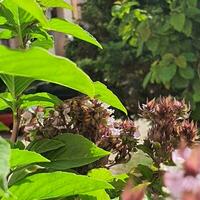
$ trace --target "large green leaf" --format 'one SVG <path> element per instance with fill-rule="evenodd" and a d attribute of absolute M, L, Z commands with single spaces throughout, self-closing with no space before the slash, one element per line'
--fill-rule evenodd
<path fill-rule="evenodd" d="M 59 169 L 66 169 L 78 167 L 91 163 L 105 156 L 109 155 L 109 152 L 106 151 L 98 147 L 90 141 L 82 136 L 77 134 L 73 134 L 65 133 L 67 134 L 60 135 L 54 138 L 54 140 L 56 140 L 60 141 L 66 145 L 58 149 L 51 151 L 48 152 L 44 154 L 47 158 L 51 160 L 53 162 L 45 164 L 45 166 L 49 166 L 50 168 Z"/>
<path fill-rule="evenodd" d="M 50 20 L 48 26 L 45 28 L 48 30 L 59 32 L 66 34 L 68 34 L 80 39 L 86 41 L 99 47 L 102 48 L 102 47 L 99 43 L 93 36 L 78 25 L 63 19 L 54 18 Z"/>
<path fill-rule="evenodd" d="M 126 109 L 116 95 L 110 90 L 102 83 L 98 81 L 94 83 L 95 91 L 95 97 L 102 101 L 103 102 L 107 103 L 109 105 L 113 106 L 113 107 L 118 109 L 122 111 L 126 114 L 127 114 L 127 110 Z"/>
<path fill-rule="evenodd" d="M 94 96 L 94 88 L 92 80 L 82 70 L 77 67 L 75 63 L 74 63 L 68 59 L 52 55 L 47 51 L 41 48 L 37 47 L 31 49 L 26 51 L 21 51 L 11 50 L 1 45 L 0 48 L 0 74 L 5 74 L 26 77 L 56 83 L 77 90 L 90 96 Z"/>
<path fill-rule="evenodd" d="M 25 150 L 13 149 L 11 151 L 11 157 L 10 164 L 12 169 L 14 168 L 23 166 L 35 163 L 42 162 L 49 162 L 49 160 L 39 154 L 38 153 Z"/>
<path fill-rule="evenodd" d="M 112 186 L 106 182 L 87 177 L 87 176 L 76 175 L 72 173 L 60 172 L 55 172 L 51 173 L 42 173 L 33 175 L 26 178 L 20 181 L 15 185 L 14 185 L 10 188 L 10 192 L 14 195 L 14 197 L 10 196 L 11 197 L 4 197 L 3 200 L 7 199 L 8 200 L 31 200 L 35 199 L 36 200 L 56 198 L 61 197 L 65 197 L 80 194 L 92 191 L 103 189 L 112 189 Z"/>
<path fill-rule="evenodd" d="M 15 98 L 20 95 L 21 95 L 21 94 L 33 81 L 33 79 L 24 77 L 19 77 L 11 75 L 1 74 L 0 77 L 6 85 L 11 94 L 12 94 L 13 98 Z"/>
<path fill-rule="evenodd" d="M 5 141 L 1 136 L 0 139 L 0 193 L 2 190 L 5 191 L 7 190 L 7 176 L 10 170 L 10 162 L 9 164 L 10 156 L 10 147 L 9 143 Z"/>
<path fill-rule="evenodd" d="M 47 25 L 48 23 L 48 22 L 42 9 L 39 5 L 35 0 L 25 0 L 27 1 L 21 0 L 8 0 L 11 2 L 15 4 L 29 13 L 33 16 L 43 25 Z"/>
<path fill-rule="evenodd" d="M 20 98 L 20 107 L 23 108 L 28 108 L 34 106 L 50 107 L 54 107 L 54 106 L 62 103 L 62 101 L 57 97 L 51 94 L 43 92 L 44 93 L 40 93 L 24 95 Z"/>
<path fill-rule="evenodd" d="M 70 9 L 72 9 L 72 6 L 66 2 L 64 1 L 66 0 L 38 0 L 39 3 L 43 6 L 47 8 L 56 7 L 60 7 Z"/>
<path fill-rule="evenodd" d="M 42 139 L 40 140 L 31 142 L 27 147 L 28 150 L 37 152 L 38 153 L 43 153 L 54 150 L 59 149 L 59 148 L 64 146 L 66 145 L 62 142 L 57 140 L 51 139 Z"/>

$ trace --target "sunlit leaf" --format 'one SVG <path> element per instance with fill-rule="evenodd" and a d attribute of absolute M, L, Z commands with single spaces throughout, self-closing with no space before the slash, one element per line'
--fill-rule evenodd
<path fill-rule="evenodd" d="M 13 149 L 11 151 L 11 157 L 10 164 L 12 169 L 18 167 L 27 165 L 40 162 L 49 162 L 49 160 L 39 154 L 35 152 L 25 150 Z"/>
<path fill-rule="evenodd" d="M 47 8 L 56 7 L 60 7 L 69 9 L 73 9 L 71 8 L 73 7 L 64 0 L 38 0 L 39 3 L 43 6 Z"/>
<path fill-rule="evenodd" d="M 37 47 L 25 51 L 21 51 L 11 50 L 3 46 L 0 46 L 0 73 L 5 74 L 30 78 L 46 81 L 59 84 L 79 91 L 86 94 L 90 96 L 94 96 L 94 88 L 93 83 L 89 77 L 71 61 L 68 59 L 56 56 L 51 54 L 47 51 L 41 48 Z"/>
<path fill-rule="evenodd" d="M 9 163 L 11 151 L 10 152 L 10 147 L 9 143 L 5 141 L 1 136 L 0 139 L 0 191 L 3 190 L 3 191 L 7 191 L 7 176 L 10 170 L 10 165 Z"/>
<path fill-rule="evenodd" d="M 98 81 L 94 83 L 95 91 L 95 97 L 103 102 L 107 103 L 109 105 L 113 106 L 113 107 L 118 109 L 122 111 L 126 114 L 127 114 L 127 110 L 126 109 L 116 95 L 110 90 L 102 83 Z"/>
<path fill-rule="evenodd" d="M 26 178 L 20 181 L 15 185 L 11 186 L 10 191 L 14 196 L 14 199 L 19 200 L 31 200 L 36 199 L 38 200 L 47 199 L 70 196 L 98 190 L 103 189 L 111 189 L 112 187 L 111 185 L 104 181 L 102 181 L 87 177 L 86 176 L 76 175 L 72 173 L 62 172 L 54 172 L 50 173 L 41 173 L 26 177 Z M 13 200 L 12 196 L 8 197 L 5 197 L 1 200 Z"/>
<path fill-rule="evenodd" d="M 78 25 L 63 19 L 54 18 L 50 20 L 48 26 L 45 28 L 48 30 L 50 30 L 63 33 L 66 34 L 71 35 L 82 40 L 86 41 L 99 47 L 102 48 L 102 47 L 99 43 L 93 36 Z"/>

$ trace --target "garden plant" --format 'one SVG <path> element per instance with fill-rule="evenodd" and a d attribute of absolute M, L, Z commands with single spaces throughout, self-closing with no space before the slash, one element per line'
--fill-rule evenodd
<path fill-rule="evenodd" d="M 197 124 L 190 120 L 190 105 L 183 100 L 177 100 L 171 96 L 154 99 L 139 106 L 139 115 L 148 122 L 150 127 L 144 140 L 140 139 L 141 134 L 136 126 L 134 121 L 128 118 L 126 109 L 116 95 L 101 82 L 94 82 L 71 60 L 51 54 L 48 50 L 53 47 L 54 41 L 51 32 L 56 31 L 83 40 L 96 46 L 102 48 L 100 44 L 93 36 L 78 25 L 64 19 L 46 17 L 48 9 L 58 7 L 66 9 L 72 9 L 64 0 L 2 0 L 0 4 L 0 39 L 7 39 L 15 38 L 18 45 L 15 49 L 10 49 L 0 44 L 0 77 L 6 86 L 6 91 L 0 94 L 0 110 L 11 109 L 13 118 L 13 126 L 10 130 L 5 125 L 0 124 L 1 131 L 10 131 L 10 137 L 9 141 L 0 136 L 0 200 L 39 200 L 46 199 L 69 200 L 99 200 L 120 199 L 124 200 L 163 199 L 169 198 L 185 200 L 198 200 L 200 187 L 199 175 L 200 169 L 199 159 L 198 132 Z M 37 80 L 58 84 L 75 90 L 83 94 L 77 97 L 63 101 L 51 94 L 47 93 L 24 94 L 27 88 L 31 86 Z M 122 165 L 132 160 L 135 161 L 130 170 L 116 174 L 111 170 L 113 166 Z M 116 119 L 113 108 L 123 112 L 126 119 Z M 132 4 L 128 4 L 128 11 L 130 5 L 138 5 L 136 1 Z"/>

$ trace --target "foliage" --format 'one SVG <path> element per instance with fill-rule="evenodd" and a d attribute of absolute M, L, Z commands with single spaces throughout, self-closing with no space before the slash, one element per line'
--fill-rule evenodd
<path fill-rule="evenodd" d="M 0 107 L 2 110 L 7 109 L 11 109 L 13 116 L 13 127 L 11 131 L 10 145 L 4 138 L 0 138 L 0 199 L 18 199 L 22 200 L 33 199 L 57 199 L 75 196 L 80 196 L 87 193 L 88 198 L 95 193 L 98 198 L 101 194 L 97 192 L 103 190 L 108 197 L 105 189 L 113 189 L 113 186 L 105 180 L 100 180 L 85 175 L 81 175 L 76 171 L 72 172 L 72 168 L 82 167 L 109 155 L 110 153 L 98 147 L 90 141 L 82 136 L 63 132 L 55 137 L 38 141 L 36 139 L 26 147 L 21 141 L 17 141 L 24 118 L 24 110 L 32 112 L 35 108 L 44 108 L 50 111 L 54 109 L 54 106 L 60 106 L 63 102 L 55 96 L 47 93 L 40 93 L 25 95 L 22 93 L 36 80 L 45 81 L 65 86 L 76 90 L 85 94 L 96 101 L 99 99 L 119 109 L 127 114 L 126 108 L 122 104 L 118 98 L 104 85 L 99 82 L 93 82 L 75 63 L 68 59 L 55 56 L 47 51 L 53 47 L 53 39 L 49 32 L 56 31 L 71 35 L 101 48 L 101 46 L 93 36 L 79 26 L 66 20 L 55 18 L 49 20 L 45 14 L 48 8 L 54 7 L 71 8 L 64 0 L 53 0 L 49 1 L 41 0 L 36 1 L 32 0 L 23 1 L 19 0 L 4 0 L 0 2 L 0 26 L 1 30 L 0 39 L 15 39 L 19 44 L 17 48 L 12 50 L 1 45 L 0 48 L 1 59 L 0 66 L 0 77 L 7 87 L 7 91 L 0 94 Z M 1 125 L 1 130 L 6 131 L 10 131 L 5 126 Z M 42 118 L 42 113 L 39 109 L 36 116 Z M 40 126 L 44 122 L 39 120 Z"/>
<path fill-rule="evenodd" d="M 120 24 L 120 20 L 114 20 L 111 14 L 113 5 L 115 1 L 111 0 L 103 0 L 99 1 L 93 0 L 86 0 L 88 1 L 81 5 L 81 11 L 82 17 L 78 22 L 101 41 L 104 51 L 99 50 L 90 45 L 86 45 L 82 42 L 77 43 L 77 41 L 72 39 L 66 47 L 66 55 L 73 60 L 76 60 L 80 67 L 86 71 L 94 80 L 98 79 L 111 87 L 125 104 L 130 114 L 137 114 L 137 109 L 138 101 L 145 102 L 146 98 L 152 98 L 155 96 L 164 95 L 168 95 L 169 91 L 165 89 L 162 85 L 153 84 L 144 89 L 142 86 L 143 80 L 149 69 L 149 64 L 151 61 L 144 57 L 140 58 L 136 58 L 136 50 L 127 43 L 122 40 L 118 33 L 118 28 Z"/>
<path fill-rule="evenodd" d="M 127 114 L 126 110 L 118 98 L 101 82 L 94 82 L 70 60 L 52 55 L 47 50 L 53 45 L 53 39 L 48 31 L 56 31 L 68 34 L 93 44 L 101 48 L 101 46 L 94 37 L 77 25 L 62 19 L 48 19 L 45 14 L 47 7 L 60 7 L 72 9 L 64 0 L 40 0 L 36 1 L 32 0 L 23 1 L 19 0 L 2 0 L 0 4 L 0 26 L 2 30 L 2 38 L 15 38 L 19 43 L 18 49 L 9 49 L 0 45 L 1 58 L 0 65 L 0 76 L 7 88 L 6 92 L 0 94 L 0 109 L 11 109 L 13 116 L 13 127 L 11 131 L 11 140 L 7 141 L 0 137 L 0 199 L 4 200 L 63 199 L 74 199 L 78 200 L 103 199 L 141 200 L 142 198 L 153 199 L 165 198 L 168 194 L 163 190 L 162 177 L 163 163 L 171 164 L 175 157 L 173 151 L 182 141 L 190 147 L 198 141 L 196 124 L 189 120 L 190 107 L 183 101 L 179 101 L 171 97 L 148 101 L 146 105 L 141 105 L 141 116 L 149 121 L 151 126 L 144 141 L 138 142 L 140 135 L 134 122 L 130 119 L 122 120 L 116 120 L 109 106 L 116 108 Z M 62 101 L 55 96 L 47 93 L 40 93 L 24 95 L 24 90 L 35 80 L 39 80 L 51 82 L 71 88 L 88 95 Z M 181 180 L 192 178 L 192 183 L 198 184 L 194 187 L 199 189 L 199 182 L 195 180 L 199 175 L 199 156 L 195 157 L 198 153 L 194 150 L 189 160 L 184 162 Z M 109 169 L 114 165 L 130 161 L 132 155 L 135 160 L 127 174 L 114 175 Z M 181 32 L 184 27 L 183 19 L 184 15 L 176 13 L 169 22 L 176 31 Z M 120 10 L 113 10 L 117 18 L 123 17 L 119 13 L 129 14 L 133 6 L 140 6 L 134 1 Z M 188 69 L 182 55 L 176 59 L 176 65 L 183 69 Z M 138 11 L 134 13 L 143 23 L 148 14 L 142 11 Z M 175 77 L 174 65 L 170 66 L 170 73 L 162 72 Z M 122 192 L 128 178 L 133 180 L 135 185 L 134 189 L 130 182 Z M 146 42 L 149 31 L 145 29 L 146 35 L 141 38 Z M 1 131 L 9 130 L 1 124 Z M 185 188 L 181 187 L 182 191 L 178 194 L 185 194 Z M 194 7 L 196 2 L 190 1 L 190 6 Z M 170 182 L 164 184 L 170 189 Z M 182 76 L 188 73 L 181 71 Z M 18 138 L 21 133 L 22 141 Z M 182 157 L 183 152 L 178 152 Z M 192 190 L 192 195 L 197 193 Z M 175 161 L 181 161 L 178 157 Z M 169 156 L 172 151 L 172 158 Z"/>
<path fill-rule="evenodd" d="M 113 8 L 113 15 L 118 22 L 120 19 L 119 33 L 124 41 L 130 45 L 136 50 L 136 56 L 139 58 L 145 58 L 149 60 L 151 64 L 149 72 L 146 76 L 143 83 L 144 87 L 152 83 L 163 84 L 168 89 L 181 95 L 191 102 L 193 113 L 192 115 L 194 119 L 199 119 L 199 113 L 198 109 L 199 105 L 199 78 L 198 73 L 199 59 L 198 61 L 199 53 L 199 19 L 200 15 L 199 2 L 195 0 L 185 0 L 181 1 L 177 0 L 170 1 L 166 0 L 161 2 L 159 1 L 142 1 L 128 0 L 126 1 L 118 2 Z"/>
<path fill-rule="evenodd" d="M 1 172 L 1 188 L 5 190 L 5 192 L 2 199 L 31 199 L 48 199 L 58 197 L 65 197 L 69 196 L 76 195 L 92 191 L 103 189 L 112 189 L 112 187 L 109 183 L 85 176 L 77 175 L 73 173 L 61 172 L 45 173 L 44 168 L 38 167 L 43 162 L 50 162 L 47 159 L 39 154 L 30 151 L 14 149 L 10 149 L 10 145 L 6 141 L 1 138 L 0 144 L 2 153 L 4 157 L 1 157 L 2 164 L 1 165 L 2 169 Z M 30 174 L 26 176 L 23 176 L 21 169 L 28 169 Z M 8 193 L 6 186 L 11 184 L 8 182 L 12 180 L 12 185 L 8 187 L 9 191 Z M 39 173 L 35 173 L 39 169 L 44 169 Z M 10 179 L 6 180 L 5 177 L 9 174 Z M 17 178 L 13 184 L 13 177 Z M 6 152 L 10 151 L 11 155 Z M 39 185 L 40 189 L 36 189 Z M 37 162 L 39 165 L 35 165 Z M 31 169 L 30 164 L 32 167 Z"/>
<path fill-rule="evenodd" d="M 1 78 L 6 85 L 10 93 L 9 101 L 3 97 L 1 99 L 4 108 L 9 107 L 11 108 L 15 116 L 14 124 L 20 124 L 17 121 L 17 115 L 19 111 L 20 97 L 23 91 L 36 79 L 56 83 L 77 90 L 90 96 L 94 96 L 100 99 L 103 93 L 108 93 L 112 99 L 106 99 L 106 102 L 112 104 L 112 106 L 117 107 L 125 112 L 127 111 L 116 96 L 105 87 L 97 90 L 95 89 L 99 84 L 95 83 L 71 61 L 67 59 L 54 56 L 42 48 L 36 46 L 40 46 L 40 39 L 42 38 L 42 43 L 48 44 L 50 36 L 47 31 L 57 31 L 72 35 L 81 39 L 89 42 L 100 47 L 102 46 L 97 42 L 95 38 L 85 31 L 79 26 L 65 20 L 57 19 L 52 19 L 48 20 L 46 16 L 44 15 L 43 10 L 47 10 L 42 6 L 47 6 L 56 5 L 56 2 L 45 2 L 33 2 L 32 0 L 22 3 L 21 1 L 5 0 L 1 3 L 1 8 L 2 14 L 1 19 L 1 27 L 3 30 L 8 29 L 11 33 L 10 38 L 17 36 L 19 43 L 20 51 L 7 49 L 6 47 L 2 46 L 0 47 L 1 55 L 1 59 L 0 68 Z M 14 130 L 13 137 L 16 138 L 16 130 Z M 57 5 L 63 7 L 64 3 Z M 25 50 L 28 46 L 32 48 Z M 49 65 L 55 66 L 49 68 Z M 34 42 L 34 47 L 31 46 Z"/>

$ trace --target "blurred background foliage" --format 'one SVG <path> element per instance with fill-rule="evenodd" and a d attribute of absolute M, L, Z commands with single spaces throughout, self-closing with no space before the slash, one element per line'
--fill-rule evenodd
<path fill-rule="evenodd" d="M 104 50 L 99 50 L 92 46 L 79 41 L 71 41 L 66 46 L 66 56 L 74 60 L 95 80 L 101 80 L 111 87 L 117 94 L 127 107 L 130 114 L 136 114 L 138 102 L 145 102 L 147 98 L 157 97 L 161 95 L 165 96 L 170 94 L 179 98 L 184 98 L 190 102 L 192 107 L 192 117 L 196 120 L 200 119 L 200 86 L 199 73 L 200 27 L 200 2 L 197 0 L 142 0 L 138 1 L 134 0 L 119 1 L 109 0 L 88 0 L 82 6 L 82 19 L 78 22 L 90 32 L 103 44 Z"/>

